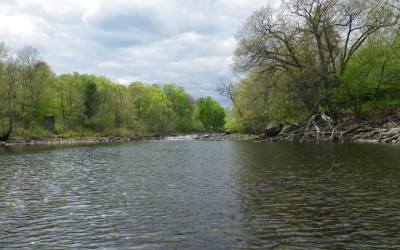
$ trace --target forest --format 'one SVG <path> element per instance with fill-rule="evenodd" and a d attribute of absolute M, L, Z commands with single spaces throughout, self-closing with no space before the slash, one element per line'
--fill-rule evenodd
<path fill-rule="evenodd" d="M 11 136 L 28 137 L 48 137 L 56 134 L 68 137 L 85 136 L 123 136 L 142 135 L 154 133 L 171 133 L 179 132 L 184 133 L 196 131 L 218 131 L 223 129 L 225 122 L 225 111 L 218 102 L 209 97 L 203 97 L 195 100 L 187 93 L 183 87 L 172 84 L 148 84 L 140 82 L 134 82 L 127 86 L 114 83 L 105 77 L 75 73 L 57 76 L 46 62 L 40 56 L 39 51 L 35 48 L 27 46 L 13 54 L 5 43 L 1 41 L 0 46 L 0 141 L 7 141 Z M 43 119 L 45 115 L 53 115 L 55 119 L 55 131 L 48 131 L 43 128 Z"/>
<path fill-rule="evenodd" d="M 233 132 L 260 133 L 267 124 L 274 122 L 299 126 L 304 126 L 314 114 L 322 114 L 336 121 L 350 115 L 355 121 L 361 121 L 367 117 L 376 116 L 395 106 L 400 104 L 400 30 L 399 26 L 400 4 L 399 0 L 288 0 L 275 7 L 267 6 L 256 10 L 247 20 L 237 34 L 236 38 L 238 42 L 234 55 L 232 67 L 237 76 L 237 80 L 224 80 L 219 83 L 218 90 L 221 95 L 230 99 L 231 103 L 227 118 L 226 129 Z"/>
<path fill-rule="evenodd" d="M 220 81 L 216 90 L 231 101 L 230 106 L 226 110 L 216 101 L 209 97 L 204 97 L 194 100 L 182 87 L 171 84 L 148 84 L 141 82 L 134 82 L 127 86 L 114 83 L 105 77 L 77 73 L 56 75 L 48 64 L 41 58 L 37 49 L 27 46 L 14 53 L 4 42 L 0 42 L 0 140 L 5 141 L 11 136 L 45 136 L 60 134 L 65 136 L 90 135 L 137 135 L 163 132 L 222 131 L 259 134 L 269 124 L 275 122 L 296 126 L 305 126 L 317 113 L 336 122 L 349 117 L 357 122 L 370 117 L 378 117 L 394 107 L 400 107 L 400 0 L 283 0 L 279 5 L 263 7 L 255 11 L 242 26 L 236 36 L 237 46 L 234 52 L 232 69 L 237 78 Z M 43 130 L 43 117 L 48 114 L 54 115 L 56 122 L 54 131 Z"/>

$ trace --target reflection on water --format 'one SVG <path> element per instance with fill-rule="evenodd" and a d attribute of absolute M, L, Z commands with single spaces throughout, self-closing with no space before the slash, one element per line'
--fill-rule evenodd
<path fill-rule="evenodd" d="M 377 145 L 295 144 L 269 144 L 262 148 L 252 144 L 236 150 L 243 153 L 236 159 L 248 167 L 240 169 L 240 187 L 241 213 L 245 215 L 246 227 L 251 236 L 249 242 L 251 246 L 275 247 L 338 248 L 362 248 L 375 246 L 399 248 L 400 244 L 399 232 L 400 220 L 400 194 L 399 190 L 400 168 L 399 147 Z"/>
<path fill-rule="evenodd" d="M 36 147 L 23 147 L 0 151 L 0 248 L 95 248 L 191 248 L 200 249 L 253 248 L 400 248 L 400 147 L 387 145 L 353 144 L 308 144 L 186 141 L 153 141 L 103 145 Z"/>

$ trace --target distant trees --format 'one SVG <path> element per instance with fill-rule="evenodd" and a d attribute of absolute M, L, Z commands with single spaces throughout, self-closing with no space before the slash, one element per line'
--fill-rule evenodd
<path fill-rule="evenodd" d="M 222 130 L 224 126 L 225 122 L 225 112 L 223 108 L 218 102 L 214 100 L 209 96 L 204 98 L 199 98 L 196 102 L 196 103 L 198 107 L 198 115 L 199 119 L 203 125 L 206 130 Z"/>
<path fill-rule="evenodd" d="M 223 129 L 224 109 L 215 101 L 208 97 L 199 99 L 207 101 L 196 101 L 187 93 L 183 87 L 170 84 L 160 85 L 156 84 L 150 85 L 139 82 L 132 83 L 128 86 L 117 85 L 104 77 L 75 73 L 56 76 L 48 64 L 41 59 L 37 49 L 27 46 L 13 55 L 4 42 L 0 42 L 0 141 L 6 141 L 12 134 L 24 136 L 28 135 L 39 136 L 46 133 L 43 129 L 43 115 L 52 114 L 56 116 L 56 126 L 55 131 L 59 133 L 70 133 L 80 135 L 90 133 L 112 135 L 140 134 L 160 132 L 184 132 Z"/>
<path fill-rule="evenodd" d="M 9 48 L 4 44 L 6 43 L 2 42 L 0 44 L 0 110 L 0 141 L 4 141 L 8 139 L 12 132 L 16 118 L 17 101 L 16 100 L 16 78 L 17 66 L 15 61 L 10 54 Z"/>
<path fill-rule="evenodd" d="M 352 109 L 357 115 L 361 114 L 363 101 L 356 97 L 354 86 L 356 77 L 366 85 L 365 78 L 352 73 L 361 56 L 365 58 L 365 50 L 375 50 L 379 55 L 373 67 L 378 71 L 380 69 L 389 70 L 388 64 L 396 63 L 395 55 L 384 60 L 381 49 L 392 55 L 398 54 L 398 33 L 393 31 L 398 28 L 398 23 L 400 16 L 399 1 L 381 0 L 367 0 L 363 1 L 349 0 L 286 0 L 277 8 L 269 6 L 259 9 L 251 15 L 237 35 L 238 45 L 235 52 L 233 70 L 244 77 L 233 85 L 221 85 L 219 89 L 221 94 L 226 95 L 232 100 L 234 110 L 240 117 L 239 121 L 251 130 L 257 131 L 261 125 L 273 120 L 299 121 L 314 113 L 324 111 L 332 115 L 337 115 L 339 111 L 348 108 Z M 377 47 L 377 39 L 382 41 L 382 36 L 392 41 L 390 47 L 382 43 Z M 363 74 L 370 72 L 365 66 L 361 66 Z M 360 86 L 360 94 L 365 88 Z M 386 74 L 393 76 L 392 72 Z"/>
<path fill-rule="evenodd" d="M 163 87 L 164 94 L 166 95 L 167 101 L 168 118 L 172 123 L 172 129 L 178 131 L 191 131 L 196 130 L 197 124 L 196 126 L 195 115 L 196 106 L 192 97 L 187 93 L 185 91 L 183 87 L 170 84 L 165 84 Z"/>
<path fill-rule="evenodd" d="M 48 110 L 51 105 L 45 97 L 53 93 L 53 89 L 56 78 L 48 65 L 40 59 L 38 51 L 30 47 L 26 47 L 14 54 L 13 55 L 3 41 L 0 45 L 0 115 L 1 130 L 0 140 L 7 140 L 16 128 L 27 129 L 33 126 Z"/>

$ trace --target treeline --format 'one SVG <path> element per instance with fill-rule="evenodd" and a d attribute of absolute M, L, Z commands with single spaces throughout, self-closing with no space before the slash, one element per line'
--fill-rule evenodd
<path fill-rule="evenodd" d="M 304 125 L 312 115 L 323 113 L 338 121 L 344 113 L 350 113 L 357 119 L 363 119 L 368 112 L 380 112 L 389 106 L 400 104 L 400 31 L 399 27 L 400 9 L 398 0 L 366 0 L 362 1 L 344 0 L 285 0 L 277 7 L 268 6 L 255 11 L 247 20 L 237 35 L 238 44 L 234 57 L 233 70 L 241 77 L 236 81 L 222 81 L 217 90 L 231 100 L 231 108 L 226 127 L 232 131 L 242 131 L 258 133 L 269 123 L 276 121 L 299 125 Z"/>
<path fill-rule="evenodd" d="M 51 133 L 43 130 L 43 117 L 48 114 L 55 115 L 55 132 L 59 134 L 74 135 L 88 134 L 97 135 L 122 135 L 143 134 L 165 132 L 184 132 L 214 130 L 222 130 L 224 125 L 225 110 L 216 101 L 209 97 L 194 100 L 182 87 L 171 84 L 162 85 L 158 84 L 149 85 L 141 82 L 135 82 L 127 86 L 116 84 L 104 77 L 76 73 L 57 76 L 48 64 L 40 58 L 38 50 L 31 47 L 26 47 L 16 53 L 12 53 L 3 41 L 0 45 L 0 140 L 7 140 L 11 135 L 22 136 L 41 136 Z"/>

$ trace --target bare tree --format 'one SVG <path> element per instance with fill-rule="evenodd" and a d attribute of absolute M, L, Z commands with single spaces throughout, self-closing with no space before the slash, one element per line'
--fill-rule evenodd
<path fill-rule="evenodd" d="M 235 85 L 233 81 L 229 80 L 220 80 L 220 81 L 217 87 L 217 90 L 220 95 L 223 96 L 227 97 L 233 104 L 236 109 L 237 109 L 238 113 L 242 118 L 243 114 L 239 106 L 237 101 L 236 94 Z"/>

